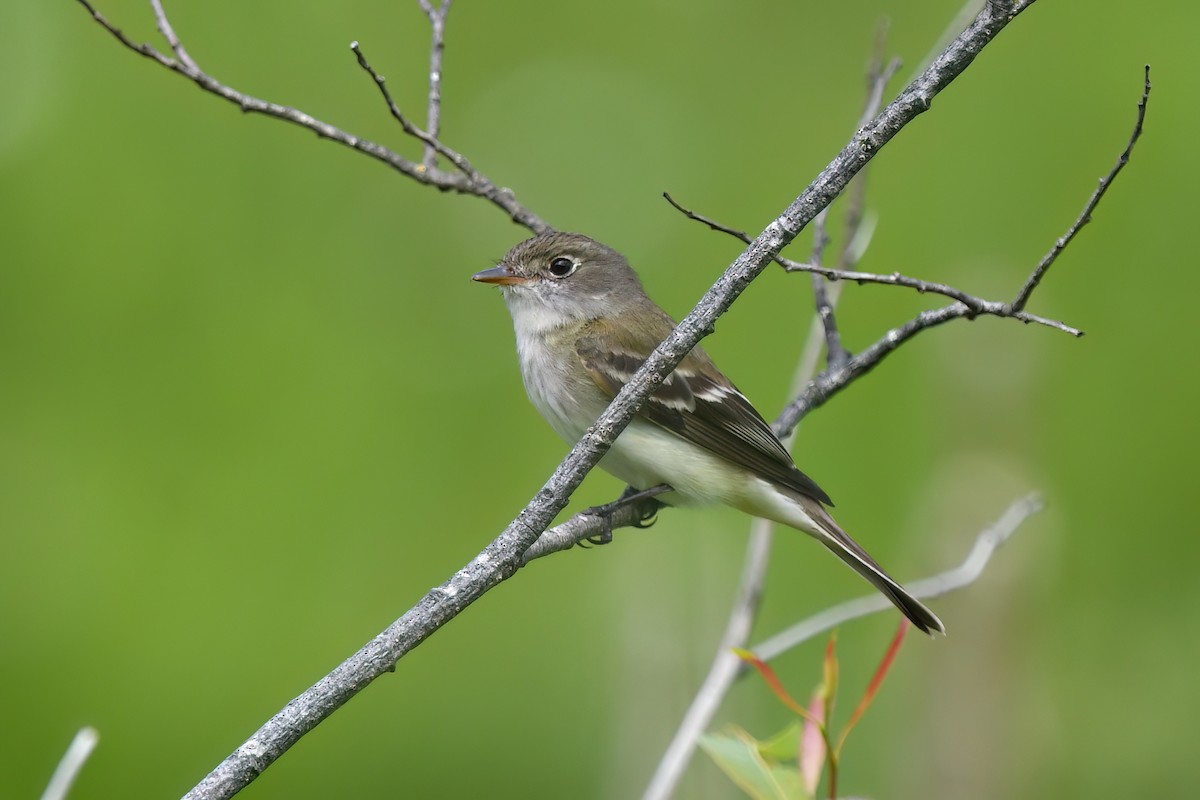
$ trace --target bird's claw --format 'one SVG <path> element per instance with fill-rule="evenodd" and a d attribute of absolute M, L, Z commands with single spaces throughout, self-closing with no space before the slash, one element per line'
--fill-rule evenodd
<path fill-rule="evenodd" d="M 647 529 L 653 526 L 657 521 L 657 513 L 662 504 L 655 504 L 652 508 L 648 509 L 643 517 L 631 525 L 639 529 Z"/>
<path fill-rule="evenodd" d="M 639 519 L 631 524 L 638 529 L 650 528 L 655 522 L 658 509 L 662 507 L 662 503 L 652 498 L 658 495 L 672 490 L 667 486 L 657 486 L 647 490 L 637 490 L 632 487 L 626 487 L 619 499 L 607 504 L 588 508 L 582 513 L 599 519 L 601 523 L 600 531 L 577 542 L 580 547 L 598 546 L 608 544 L 613 540 L 613 514 L 618 510 L 628 505 L 642 501 L 647 501 L 647 508 Z"/>
<path fill-rule="evenodd" d="M 599 519 L 601 523 L 600 531 L 583 539 L 576 543 L 580 547 L 586 549 L 592 546 L 600 546 L 608 544 L 613 540 L 612 516 L 614 511 L 614 502 L 600 506 L 594 506 L 585 510 L 583 514 Z"/>
<path fill-rule="evenodd" d="M 587 537 L 579 542 L 579 546 L 586 548 L 593 546 L 601 546 L 611 543 L 613 539 L 613 533 L 611 529 L 605 529 L 598 533 Z"/>

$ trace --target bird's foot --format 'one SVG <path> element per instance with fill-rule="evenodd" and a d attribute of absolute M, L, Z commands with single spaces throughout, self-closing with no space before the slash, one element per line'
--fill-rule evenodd
<path fill-rule="evenodd" d="M 644 529 L 653 525 L 656 520 L 657 511 L 663 504 L 653 498 L 659 495 L 672 491 L 670 486 L 663 484 L 640 491 L 628 485 L 618 499 L 607 504 L 588 508 L 583 513 L 600 519 L 602 523 L 601 531 L 576 543 L 582 547 L 605 545 L 613 540 L 613 515 L 622 508 L 646 501 L 646 509 L 638 520 L 632 523 L 633 527 Z"/>

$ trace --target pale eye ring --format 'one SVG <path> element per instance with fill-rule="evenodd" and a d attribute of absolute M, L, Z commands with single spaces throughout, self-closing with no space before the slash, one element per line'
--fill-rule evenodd
<path fill-rule="evenodd" d="M 549 265 L 549 271 L 552 276 L 556 278 L 565 278 L 574 273 L 578 266 L 578 262 L 568 257 L 561 256 L 553 259 Z"/>

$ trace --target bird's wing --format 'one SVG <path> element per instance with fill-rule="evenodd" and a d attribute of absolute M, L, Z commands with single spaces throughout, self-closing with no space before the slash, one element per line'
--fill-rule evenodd
<path fill-rule="evenodd" d="M 714 364 L 704 351 L 696 347 L 664 381 L 638 412 L 640 416 L 736 465 L 827 505 L 833 505 L 828 495 L 811 479 L 795 467 L 790 455 L 752 404 Z M 658 326 L 663 328 L 660 337 L 651 343 L 632 341 L 630 335 L 598 321 L 588 325 L 576 342 L 576 351 L 582 363 L 598 387 L 610 397 L 615 396 L 646 359 L 649 353 L 675 327 L 670 318 L 663 314 Z"/>

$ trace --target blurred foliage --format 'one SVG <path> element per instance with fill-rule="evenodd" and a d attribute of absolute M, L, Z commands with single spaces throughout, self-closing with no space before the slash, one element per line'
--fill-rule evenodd
<path fill-rule="evenodd" d="M 496 292 L 468 281 L 525 234 L 482 201 L 439 193 L 291 126 L 245 114 L 116 45 L 73 1 L 7 3 L 0 28 L 0 211 L 5 221 L 0 253 L 0 796 L 35 797 L 78 726 L 95 724 L 102 738 L 73 798 L 182 794 L 265 720 L 471 557 L 525 503 L 566 450 L 523 398 L 508 319 Z M 901 578 L 951 566 L 1012 498 L 1037 487 L 1052 504 L 1008 545 L 981 583 L 935 604 L 951 637 L 911 643 L 856 743 L 845 793 L 883 797 L 1187 796 L 1195 785 L 1193 666 L 1200 655 L 1199 543 L 1187 503 L 1199 399 L 1191 309 L 1200 278 L 1183 249 L 1196 182 L 1195 4 L 1172 1 L 1147 10 L 1104 0 L 1037 4 L 873 162 L 869 201 L 880 222 L 863 270 L 902 271 L 997 298 L 1010 297 L 1125 144 L 1147 60 L 1156 80 L 1146 135 L 1131 166 L 1029 307 L 1088 330 L 1083 340 L 998 319 L 956 324 L 922 336 L 802 426 L 797 459 L 838 500 L 839 519 Z M 775 2 L 458 3 L 450 14 L 443 137 L 558 227 L 585 231 L 626 252 L 662 305 L 683 314 L 741 248 L 670 210 L 660 192 L 737 227 L 760 230 L 836 152 L 857 120 L 875 25 L 890 16 L 892 49 L 914 70 L 959 8 L 952 0 L 916 4 Z M 249 798 L 363 796 L 630 798 L 640 792 L 707 664 L 732 594 L 748 524 L 735 512 L 667 512 L 650 532 L 622 532 L 613 546 L 547 558 L 495 591 L 303 741 L 243 794 Z M 230 84 L 412 153 L 346 46 L 358 39 L 412 116 L 421 118 L 429 30 L 415 2 L 251 3 L 171 1 L 174 25 L 201 66 Z M 768 271 L 705 344 L 769 417 L 778 409 L 811 317 L 808 278 Z M 760 631 L 764 634 L 865 587 L 803 536 L 779 538 Z M 890 287 L 847 287 L 840 319 L 853 349 L 937 300 Z M 865 684 L 890 615 L 842 631 L 843 680 Z M 720 719 L 774 730 L 786 717 L 757 684 L 740 684 Z M 136 39 L 160 41 L 145 2 L 100 0 L 101 10 Z M 737 791 L 700 757 L 680 797 L 729 798 Z M 612 498 L 618 483 L 595 474 L 573 500 L 575 508 Z M 780 675 L 802 674 L 820 655 L 816 644 L 779 661 Z"/>
<path fill-rule="evenodd" d="M 780 703 L 796 716 L 788 726 L 767 740 L 758 741 L 738 725 L 730 725 L 724 732 L 704 734 L 699 744 L 718 767 L 745 793 L 756 800 L 801 800 L 816 797 L 823 770 L 828 766 L 825 796 L 833 800 L 841 796 L 838 790 L 841 761 L 848 736 L 871 706 L 894 662 L 910 626 L 908 620 L 902 620 L 872 678 L 849 717 L 834 731 L 834 712 L 839 693 L 840 664 L 836 652 L 837 632 L 829 637 L 823 660 L 823 676 L 806 707 L 793 698 L 773 668 L 748 649 L 738 648 L 734 651 L 746 665 L 753 667 Z"/>

